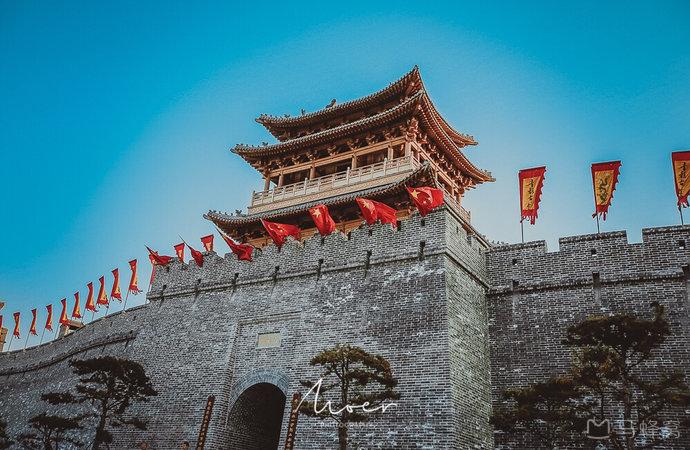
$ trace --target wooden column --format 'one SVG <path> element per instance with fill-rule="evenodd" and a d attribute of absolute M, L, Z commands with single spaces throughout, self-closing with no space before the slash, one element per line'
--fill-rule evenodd
<path fill-rule="evenodd" d="M 309 175 L 309 179 L 313 179 L 316 178 L 316 171 L 315 166 L 313 163 L 310 169 Z"/>
<path fill-rule="evenodd" d="M 284 174 L 282 171 L 279 175 L 278 182 L 278 187 L 282 187 L 283 185 L 284 178 Z"/>
<path fill-rule="evenodd" d="M 265 185 L 264 183 L 264 192 L 267 192 L 270 188 L 270 174 L 269 176 L 268 174 L 264 176 Z"/>
<path fill-rule="evenodd" d="M 393 152 L 393 148 L 390 144 L 388 147 L 387 159 L 390 161 L 392 160 L 394 156 Z"/>
<path fill-rule="evenodd" d="M 353 154 L 352 158 L 351 169 L 356 169 L 357 167 L 357 155 L 355 154 Z"/>
<path fill-rule="evenodd" d="M 405 156 L 409 156 L 411 153 L 411 142 L 406 142 L 404 148 L 404 152 Z"/>

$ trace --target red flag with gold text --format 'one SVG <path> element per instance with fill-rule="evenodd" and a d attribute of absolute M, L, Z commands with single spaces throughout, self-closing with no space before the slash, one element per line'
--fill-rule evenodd
<path fill-rule="evenodd" d="M 530 224 L 534 225 L 537 219 L 540 199 L 545 176 L 546 166 L 520 170 L 518 175 L 519 181 L 519 192 L 520 198 L 521 218 L 520 222 L 529 219 Z"/>
<path fill-rule="evenodd" d="M 214 236 L 215 235 L 211 234 L 200 238 L 201 241 L 204 248 L 206 252 L 210 252 L 213 251 Z"/>
<path fill-rule="evenodd" d="M 67 303 L 66 299 L 61 299 L 62 309 L 61 314 L 59 320 L 60 325 L 68 325 L 69 321 L 67 313 Z"/>
<path fill-rule="evenodd" d="M 592 217 L 599 215 L 605 220 L 610 206 L 620 171 L 621 161 L 611 161 L 613 162 L 596 163 L 591 165 L 592 178 L 595 202 L 595 212 Z"/>
<path fill-rule="evenodd" d="M 46 330 L 52 331 L 53 329 L 52 325 L 53 321 L 52 316 L 53 318 L 52 304 L 46 306 L 47 312 L 47 317 L 45 327 Z"/>
<path fill-rule="evenodd" d="M 690 151 L 672 152 L 672 162 L 673 166 L 675 187 L 677 198 L 677 204 L 679 208 L 689 206 L 688 200 L 688 196 L 690 193 Z"/>
<path fill-rule="evenodd" d="M 131 272 L 131 276 L 128 288 L 128 292 L 134 295 L 136 295 L 142 292 L 138 287 L 137 261 L 136 259 L 129 261 Z"/>
<path fill-rule="evenodd" d="M 422 217 L 426 216 L 431 211 L 444 203 L 444 194 L 442 190 L 437 188 L 424 186 L 422 187 L 406 187 L 410 197 L 420 213 Z"/>
<path fill-rule="evenodd" d="M 37 316 L 37 312 L 36 308 L 31 310 L 32 314 L 32 321 L 31 323 L 29 332 L 33 335 L 37 335 L 36 326 Z"/>
<path fill-rule="evenodd" d="M 94 295 L 93 284 L 94 283 L 90 282 L 87 284 L 88 292 L 87 299 L 85 307 L 85 309 L 91 311 L 95 312 L 96 310 L 96 306 L 94 302 Z"/>
<path fill-rule="evenodd" d="M 121 301 L 122 299 L 119 280 L 119 269 L 117 268 L 112 270 L 112 272 L 114 279 L 110 297 L 117 300 Z"/>
<path fill-rule="evenodd" d="M 109 303 L 105 288 L 105 281 L 104 276 L 100 276 L 99 281 L 100 285 L 96 303 L 99 305 L 108 305 Z"/>
<path fill-rule="evenodd" d="M 287 237 L 292 236 L 295 240 L 299 241 L 301 237 L 301 229 L 294 225 L 272 222 L 262 219 L 261 220 L 262 224 L 275 244 L 280 247 L 284 244 Z"/>
<path fill-rule="evenodd" d="M 16 312 L 13 314 L 14 318 L 15 325 L 14 327 L 13 336 L 17 338 L 20 338 L 20 312 Z"/>
<path fill-rule="evenodd" d="M 82 318 L 81 314 L 80 303 L 79 292 L 75 292 L 74 294 L 75 300 L 75 304 L 72 313 L 72 318 L 77 319 L 78 319 Z"/>
<path fill-rule="evenodd" d="M 382 223 L 390 223 L 395 228 L 397 228 L 397 217 L 395 209 L 383 203 L 368 199 L 360 198 L 356 198 L 356 201 L 359 206 L 363 216 L 367 224 L 371 225 L 379 221 Z"/>
<path fill-rule="evenodd" d="M 184 242 L 174 246 L 175 252 L 179 260 L 179 261 L 184 262 L 184 254 L 185 244 Z"/>
<path fill-rule="evenodd" d="M 332 233 L 336 230 L 336 225 L 328 210 L 327 206 L 321 204 L 310 208 L 309 207 L 309 212 L 319 232 L 323 237 Z"/>

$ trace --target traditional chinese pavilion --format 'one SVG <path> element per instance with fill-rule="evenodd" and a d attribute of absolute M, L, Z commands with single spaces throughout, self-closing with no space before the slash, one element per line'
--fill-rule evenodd
<path fill-rule="evenodd" d="M 412 209 L 405 186 L 436 185 L 445 191 L 446 201 L 469 227 L 470 214 L 461 207 L 464 193 L 478 184 L 494 180 L 489 172 L 479 169 L 468 160 L 462 149 L 478 144 L 473 137 L 459 132 L 449 125 L 433 105 L 420 76 L 419 69 L 415 67 L 400 79 L 374 94 L 340 104 L 333 101 L 324 109 L 294 117 L 261 116 L 256 119 L 279 141 L 275 144 L 256 146 L 240 144 L 230 150 L 244 159 L 261 173 L 264 181 L 262 190 L 253 192 L 247 214 L 232 215 L 215 211 L 209 212 L 204 216 L 233 238 L 261 247 L 269 241 L 259 220 L 264 219 L 297 225 L 304 229 L 303 238 L 317 232 L 307 209 L 319 204 L 325 204 L 341 230 L 346 232 L 360 225 L 362 220 L 354 198 L 363 197 L 383 202 L 397 209 L 399 219 L 408 216 Z"/>

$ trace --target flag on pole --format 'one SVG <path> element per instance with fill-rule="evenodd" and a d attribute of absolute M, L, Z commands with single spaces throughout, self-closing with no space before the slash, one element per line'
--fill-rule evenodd
<path fill-rule="evenodd" d="M 679 208 L 685 207 L 689 207 L 688 196 L 690 193 L 690 151 L 679 151 L 672 153 L 672 161 L 674 173 L 675 188 L 677 197 L 677 204 Z"/>
<path fill-rule="evenodd" d="M 80 305 L 79 292 L 75 292 L 74 294 L 75 300 L 75 304 L 72 313 L 72 318 L 77 319 L 82 319 Z"/>
<path fill-rule="evenodd" d="M 195 249 L 188 244 L 187 245 L 190 250 L 192 257 L 196 263 L 199 267 L 202 267 L 203 265 L 204 260 L 202 252 L 199 251 Z"/>
<path fill-rule="evenodd" d="M 3 317 L 4 316 L 0 315 L 0 332 L 2 331 L 3 327 L 2 328 L 3 322 Z"/>
<path fill-rule="evenodd" d="M 220 235 L 230 248 L 233 253 L 237 256 L 239 260 L 252 261 L 252 256 L 253 248 L 251 245 L 243 243 L 237 243 L 232 239 L 219 230 Z"/>
<path fill-rule="evenodd" d="M 137 263 L 136 259 L 129 261 L 131 272 L 131 276 L 128 289 L 128 292 L 134 295 L 136 295 L 142 292 L 138 287 Z"/>
<path fill-rule="evenodd" d="M 149 252 L 149 256 L 152 263 L 152 264 L 157 265 L 161 265 L 165 266 L 172 260 L 172 256 L 160 255 L 158 253 L 147 246 L 146 247 Z"/>
<path fill-rule="evenodd" d="M 605 220 L 610 206 L 620 171 L 621 161 L 611 161 L 613 162 L 596 163 L 591 165 L 592 178 L 595 202 L 595 212 L 592 217 L 599 215 Z"/>
<path fill-rule="evenodd" d="M 99 279 L 100 286 L 98 296 L 96 301 L 97 305 L 108 305 L 109 303 L 105 288 L 105 283 L 104 276 L 101 276 Z"/>
<path fill-rule="evenodd" d="M 442 190 L 437 188 L 424 186 L 422 187 L 406 187 L 407 190 L 412 200 L 423 218 L 425 216 L 431 211 L 444 203 L 444 194 Z"/>
<path fill-rule="evenodd" d="M 537 219 L 540 199 L 546 170 L 545 166 L 520 170 L 518 175 L 519 181 L 519 189 L 521 213 L 521 218 L 520 223 L 529 218 L 530 224 L 534 225 Z"/>
<path fill-rule="evenodd" d="M 122 301 L 122 297 L 120 288 L 119 277 L 119 270 L 120 269 L 116 268 L 112 270 L 112 272 L 114 279 L 110 297 L 113 299 L 117 299 L 118 301 Z"/>
<path fill-rule="evenodd" d="M 51 331 L 53 330 L 52 323 L 53 322 L 52 317 L 53 314 L 52 309 L 52 304 L 46 306 L 47 312 L 47 318 L 45 326 L 45 329 Z"/>
<path fill-rule="evenodd" d="M 184 254 L 185 244 L 184 242 L 174 246 L 175 251 L 178 258 L 180 262 L 184 262 Z"/>
<path fill-rule="evenodd" d="M 356 201 L 359 206 L 363 216 L 367 223 L 367 224 L 371 225 L 379 221 L 382 223 L 390 223 L 395 228 L 397 228 L 397 217 L 395 209 L 383 203 L 372 200 L 361 198 L 356 198 Z"/>
<path fill-rule="evenodd" d="M 85 309 L 94 312 L 96 312 L 96 305 L 95 305 L 93 296 L 94 294 L 93 285 L 92 281 L 87 284 L 88 292 L 87 300 L 86 302 Z"/>
<path fill-rule="evenodd" d="M 272 222 L 262 219 L 261 220 L 262 224 L 275 244 L 280 248 L 284 244 L 287 237 L 292 236 L 295 240 L 299 241 L 301 237 L 301 232 L 300 228 L 294 225 Z"/>
<path fill-rule="evenodd" d="M 59 321 L 60 325 L 67 325 L 69 324 L 69 320 L 67 314 L 67 303 L 66 299 L 62 299 L 61 302 L 62 306 L 62 310 L 61 315 Z"/>
<path fill-rule="evenodd" d="M 204 248 L 207 252 L 213 251 L 214 236 L 215 235 L 211 234 L 200 238 L 201 241 Z"/>
<path fill-rule="evenodd" d="M 20 338 L 20 312 L 16 312 L 12 315 L 14 316 L 15 328 L 14 326 L 13 336 L 17 338 Z"/>
<path fill-rule="evenodd" d="M 336 230 L 336 225 L 328 210 L 327 206 L 321 204 L 310 208 L 309 207 L 309 212 L 316 227 L 321 235 L 324 236 L 328 235 L 332 233 Z"/>
<path fill-rule="evenodd" d="M 32 314 L 32 321 L 31 323 L 29 332 L 33 335 L 37 335 L 36 325 L 37 317 L 37 309 L 33 309 L 31 310 Z"/>

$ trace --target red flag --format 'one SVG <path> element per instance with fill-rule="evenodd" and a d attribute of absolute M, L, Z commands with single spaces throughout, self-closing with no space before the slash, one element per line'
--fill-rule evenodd
<path fill-rule="evenodd" d="M 72 313 L 72 318 L 76 319 L 80 319 L 82 317 L 81 314 L 80 305 L 79 292 L 75 292 L 74 294 L 75 300 L 75 304 Z"/>
<path fill-rule="evenodd" d="M 309 212 L 319 232 L 323 237 L 330 234 L 336 230 L 336 225 L 334 221 L 329 213 L 328 209 L 325 205 L 321 204 L 316 206 L 309 209 Z"/>
<path fill-rule="evenodd" d="M 521 211 L 521 222 L 526 219 L 529 219 L 530 224 L 534 225 L 537 217 L 541 193 L 545 176 L 546 166 L 520 170 L 518 175 L 519 181 L 519 188 Z"/>
<path fill-rule="evenodd" d="M 114 279 L 110 297 L 113 299 L 117 299 L 117 300 L 121 301 L 122 299 L 119 280 L 119 269 L 117 268 L 112 270 L 112 273 L 114 277 Z"/>
<path fill-rule="evenodd" d="M 147 246 L 146 248 L 148 249 L 151 262 L 155 265 L 161 265 L 165 266 L 166 265 L 172 260 L 171 256 L 160 255 L 155 251 L 154 251 Z"/>
<path fill-rule="evenodd" d="M 94 302 L 93 295 L 94 293 L 93 288 L 93 284 L 94 283 L 90 282 L 87 284 L 88 292 L 87 300 L 86 302 L 85 309 L 88 310 L 95 312 L 96 310 L 96 306 Z"/>
<path fill-rule="evenodd" d="M 187 244 L 190 250 L 192 257 L 196 263 L 199 267 L 202 267 L 204 261 L 203 254 Z"/>
<path fill-rule="evenodd" d="M 406 187 L 407 190 L 412 200 L 423 218 L 425 216 L 431 211 L 444 203 L 444 194 L 442 190 L 437 188 L 429 187 L 423 186 L 425 187 Z"/>
<path fill-rule="evenodd" d="M 69 324 L 69 320 L 67 314 L 67 303 L 66 299 L 62 299 L 61 301 L 62 305 L 62 310 L 61 315 L 59 321 L 60 325 L 67 325 Z"/>
<path fill-rule="evenodd" d="M 134 295 L 136 295 L 142 292 L 138 287 L 137 263 L 136 259 L 129 261 L 131 272 L 131 276 L 128 289 L 128 292 Z"/>
<path fill-rule="evenodd" d="M 214 236 L 215 235 L 211 234 L 200 238 L 203 246 L 204 246 L 205 251 L 209 252 L 214 250 L 213 249 Z"/>
<path fill-rule="evenodd" d="M 361 198 L 355 198 L 368 225 L 373 225 L 377 220 L 383 223 L 390 223 L 395 228 L 397 228 L 397 217 L 395 209 L 383 203 L 372 200 Z"/>
<path fill-rule="evenodd" d="M 232 239 L 221 232 L 221 236 L 230 248 L 233 253 L 237 256 L 239 260 L 252 261 L 252 256 L 253 248 L 250 244 L 238 243 L 234 242 Z"/>
<path fill-rule="evenodd" d="M 32 320 L 29 332 L 33 335 L 37 335 L 36 326 L 37 314 L 37 310 L 35 309 L 33 309 L 31 310 L 32 314 Z"/>
<path fill-rule="evenodd" d="M 15 327 L 14 326 L 13 336 L 17 338 L 20 338 L 20 312 L 16 312 L 12 315 L 14 315 Z"/>
<path fill-rule="evenodd" d="M 184 262 L 184 254 L 185 244 L 184 242 L 174 246 L 175 251 L 178 258 L 181 262 Z"/>
<path fill-rule="evenodd" d="M 99 291 L 96 303 L 99 305 L 108 305 L 109 301 L 105 290 L 105 285 L 104 276 L 99 277 L 100 288 L 99 286 Z"/>
<path fill-rule="evenodd" d="M 675 186 L 677 197 L 677 204 L 679 208 L 689 206 L 688 200 L 688 196 L 690 193 L 690 151 L 684 151 L 680 152 L 672 152 L 672 160 L 674 175 Z"/>
<path fill-rule="evenodd" d="M 285 242 L 287 236 L 292 236 L 295 240 L 299 241 L 301 237 L 301 232 L 300 228 L 294 225 L 272 222 L 261 219 L 262 224 L 276 245 L 280 248 Z"/>
<path fill-rule="evenodd" d="M 615 189 L 620 171 L 621 161 L 613 161 L 609 162 L 592 164 L 591 168 L 595 202 L 595 212 L 592 217 L 598 216 L 597 214 L 601 215 L 603 220 L 606 220 L 606 216 L 613 197 L 613 193 Z"/>
<path fill-rule="evenodd" d="M 1 332 L 3 328 L 2 325 L 3 321 L 3 317 L 4 316 L 0 315 L 0 330 Z"/>
<path fill-rule="evenodd" d="M 52 325 L 52 304 L 46 306 L 47 312 L 47 318 L 45 326 L 45 329 L 52 331 L 53 330 Z"/>

